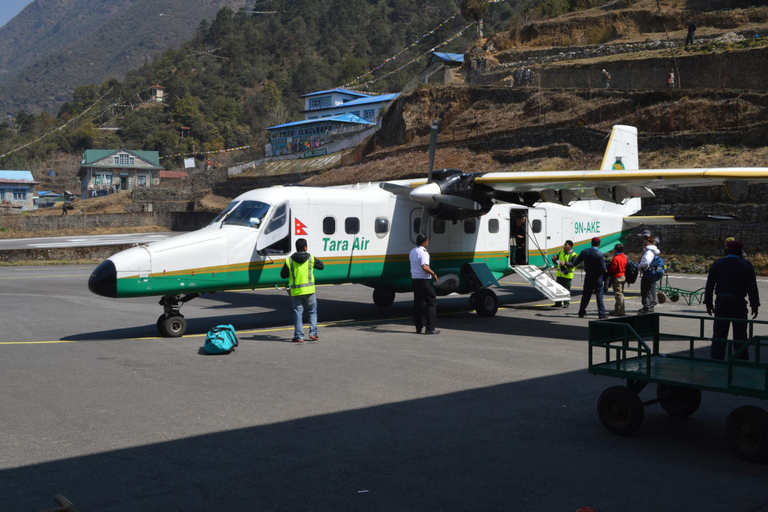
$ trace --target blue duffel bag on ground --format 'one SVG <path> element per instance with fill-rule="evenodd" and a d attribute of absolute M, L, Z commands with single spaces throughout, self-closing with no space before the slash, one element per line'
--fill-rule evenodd
<path fill-rule="evenodd" d="M 213 328 L 208 333 L 204 345 L 205 352 L 209 354 L 225 354 L 231 352 L 238 344 L 238 339 L 234 327 L 229 324 L 224 325 L 219 325 Z"/>

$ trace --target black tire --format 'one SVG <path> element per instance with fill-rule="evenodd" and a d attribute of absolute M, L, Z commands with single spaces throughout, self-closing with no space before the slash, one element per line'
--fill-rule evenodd
<path fill-rule="evenodd" d="M 675 302 L 679 301 L 680 297 L 679 295 L 672 295 L 669 297 L 670 301 Z"/>
<path fill-rule="evenodd" d="M 657 397 L 662 408 L 669 414 L 676 417 L 687 417 L 697 411 L 701 403 L 702 396 L 700 390 L 690 388 L 668 385 L 661 383 L 657 385 Z"/>
<path fill-rule="evenodd" d="M 726 425 L 729 444 L 734 453 L 740 458 L 752 462 L 763 462 L 768 460 L 768 412 L 758 406 L 741 406 L 730 413 Z"/>
<path fill-rule="evenodd" d="M 375 304 L 380 307 L 387 307 L 391 306 L 395 299 L 396 294 L 393 290 L 381 288 L 375 288 L 373 291 L 373 300 Z"/>
<path fill-rule="evenodd" d="M 615 386 L 605 390 L 600 396 L 598 402 L 598 416 L 604 427 L 613 434 L 624 436 L 631 436 L 641 425 L 644 418 L 644 407 L 637 393 L 625 386 Z"/>
<path fill-rule="evenodd" d="M 497 295 L 491 289 L 482 289 L 474 294 L 473 305 L 478 315 L 482 317 L 492 317 L 497 313 L 499 304 Z"/>
<path fill-rule="evenodd" d="M 166 318 L 166 314 L 161 314 L 157 320 L 156 325 L 156 326 L 159 333 L 164 336 L 165 334 L 163 328 L 163 323 Z"/>
<path fill-rule="evenodd" d="M 657 302 L 658 304 L 662 304 L 666 302 L 667 298 L 667 296 L 664 292 L 660 292 L 658 293 L 657 294 Z"/>
<path fill-rule="evenodd" d="M 161 333 L 167 337 L 181 337 L 187 331 L 187 323 L 183 316 L 179 315 L 172 315 L 167 317 L 163 320 Z"/>

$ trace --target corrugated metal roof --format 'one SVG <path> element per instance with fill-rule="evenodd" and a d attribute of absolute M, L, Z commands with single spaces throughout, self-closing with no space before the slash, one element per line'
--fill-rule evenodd
<path fill-rule="evenodd" d="M 120 152 L 125 152 L 143 160 L 158 169 L 164 169 L 159 162 L 159 153 L 156 151 L 144 151 L 123 149 L 114 150 L 85 150 L 81 163 L 81 167 L 92 167 L 96 162 Z M 130 168 L 133 166 L 120 165 L 121 168 Z M 113 164 L 107 167 L 115 167 Z"/>
<path fill-rule="evenodd" d="M 32 171 L 16 170 L 0 170 L 0 181 L 5 183 L 28 184 L 37 184 L 31 172 Z"/>
<path fill-rule="evenodd" d="M 353 114 L 349 113 L 333 117 L 324 118 L 291 122 L 266 128 L 268 130 L 278 129 L 297 126 L 323 123 L 331 121 L 332 122 L 373 125 L 375 124 Z M 350 104 L 348 102 L 345 106 Z"/>
<path fill-rule="evenodd" d="M 433 56 L 440 60 L 451 62 L 464 63 L 464 54 L 449 53 L 437 52 L 433 52 Z"/>
<path fill-rule="evenodd" d="M 305 94 L 300 97 L 308 97 L 317 95 L 335 93 L 339 93 L 358 96 L 361 97 L 369 97 L 370 95 L 354 91 L 348 90 L 341 88 L 336 88 L 332 89 L 326 90 Z"/>
<path fill-rule="evenodd" d="M 388 102 L 393 100 L 400 96 L 400 93 L 394 93 L 390 94 L 384 94 L 376 96 L 372 96 L 351 101 L 339 106 L 344 108 L 354 106 L 369 104 L 373 103 Z"/>

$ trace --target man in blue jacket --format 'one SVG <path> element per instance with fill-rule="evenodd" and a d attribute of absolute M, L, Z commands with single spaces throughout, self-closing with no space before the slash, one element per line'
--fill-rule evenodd
<path fill-rule="evenodd" d="M 591 242 L 591 247 L 583 251 L 579 255 L 573 262 L 569 262 L 567 266 L 575 267 L 583 263 L 585 272 L 583 292 L 578 315 L 580 319 L 584 317 L 593 292 L 596 296 L 598 311 L 598 315 L 600 319 L 607 318 L 603 300 L 603 278 L 606 271 L 606 266 L 603 253 L 598 248 L 601 242 L 600 237 L 594 237 Z"/>
<path fill-rule="evenodd" d="M 749 297 L 749 303 L 753 319 L 757 317 L 760 304 L 755 272 L 751 264 L 742 258 L 743 246 L 741 242 L 734 240 L 727 243 L 726 250 L 726 257 L 716 261 L 710 268 L 705 289 L 704 303 L 710 316 L 714 313 L 715 317 L 723 319 L 713 321 L 713 339 L 727 340 L 731 322 L 733 326 L 733 340 L 747 341 L 748 322 L 734 321 L 730 319 L 747 320 L 747 303 L 744 296 Z M 711 346 L 710 353 L 712 359 L 723 360 L 726 354 L 726 341 L 713 341 Z M 746 360 L 750 357 L 745 349 L 737 358 Z M 734 349 L 738 350 L 744 343 L 734 343 Z M 713 293 L 717 297 L 713 308 Z"/>

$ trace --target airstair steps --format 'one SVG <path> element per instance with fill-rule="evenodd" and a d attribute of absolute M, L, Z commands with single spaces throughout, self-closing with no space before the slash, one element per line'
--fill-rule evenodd
<path fill-rule="evenodd" d="M 514 271 L 525 279 L 541 293 L 546 297 L 555 301 L 559 301 L 570 300 L 570 293 L 567 289 L 560 285 L 547 274 L 537 267 L 530 265 L 520 265 L 512 267 Z"/>

